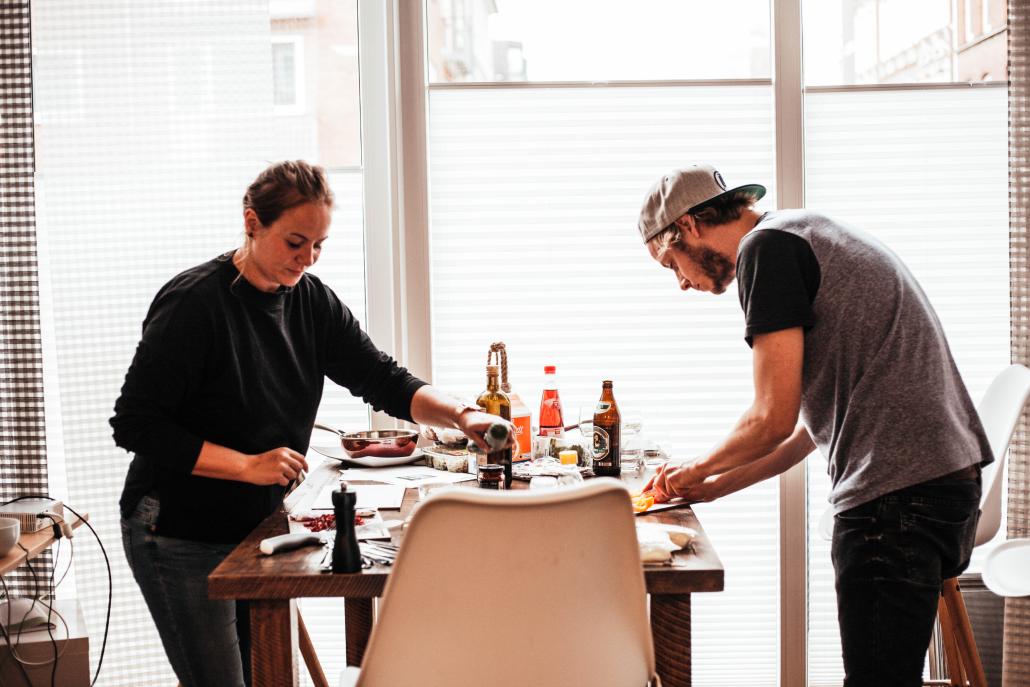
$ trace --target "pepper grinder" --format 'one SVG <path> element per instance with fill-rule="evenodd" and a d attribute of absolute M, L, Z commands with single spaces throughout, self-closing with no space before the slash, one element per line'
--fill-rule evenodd
<path fill-rule="evenodd" d="M 355 528 L 355 518 L 356 494 L 348 491 L 346 484 L 341 484 L 340 489 L 332 491 L 332 502 L 335 515 L 336 533 L 333 550 L 332 573 L 353 573 L 362 571 L 361 558 Z"/>

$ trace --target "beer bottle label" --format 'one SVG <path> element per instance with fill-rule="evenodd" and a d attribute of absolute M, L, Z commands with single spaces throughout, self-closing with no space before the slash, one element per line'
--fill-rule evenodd
<path fill-rule="evenodd" d="M 608 432 L 604 429 L 595 425 L 593 433 L 593 458 L 594 462 L 603 462 L 609 456 L 610 450 L 610 437 Z"/>
<path fill-rule="evenodd" d="M 595 409 L 595 415 L 602 414 L 608 411 L 611 407 L 611 403 L 599 401 Z"/>

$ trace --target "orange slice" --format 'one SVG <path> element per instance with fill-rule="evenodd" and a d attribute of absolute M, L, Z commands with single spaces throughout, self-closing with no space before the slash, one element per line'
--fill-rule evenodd
<path fill-rule="evenodd" d="M 654 497 L 652 493 L 648 492 L 632 495 L 631 496 L 631 501 L 634 512 L 639 513 L 647 511 L 654 503 Z"/>

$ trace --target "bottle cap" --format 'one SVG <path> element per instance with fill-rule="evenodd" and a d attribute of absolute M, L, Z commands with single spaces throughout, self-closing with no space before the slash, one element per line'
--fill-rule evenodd
<path fill-rule="evenodd" d="M 499 366 L 490 364 L 486 366 L 487 376 L 495 375 L 499 375 Z"/>
<path fill-rule="evenodd" d="M 556 367 L 552 365 L 549 365 L 544 367 L 544 373 L 547 374 L 555 374 L 556 372 Z"/>

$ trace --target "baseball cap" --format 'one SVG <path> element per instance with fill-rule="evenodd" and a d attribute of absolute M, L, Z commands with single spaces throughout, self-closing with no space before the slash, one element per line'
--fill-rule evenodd
<path fill-rule="evenodd" d="M 765 196 L 766 188 L 758 184 L 749 184 L 728 189 L 722 176 L 712 165 L 700 163 L 666 173 L 649 191 L 639 216 L 638 229 L 645 243 L 661 232 L 679 218 L 690 211 L 739 191 L 750 191 L 757 200 Z"/>

